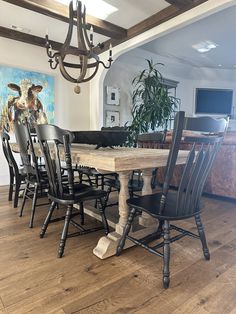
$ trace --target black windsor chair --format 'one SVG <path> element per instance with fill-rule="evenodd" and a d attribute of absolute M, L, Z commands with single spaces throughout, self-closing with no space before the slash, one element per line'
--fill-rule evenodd
<path fill-rule="evenodd" d="M 154 194 L 128 199 L 127 202 L 130 208 L 130 212 L 126 226 L 117 248 L 117 255 L 120 254 L 125 244 L 126 238 L 134 242 L 134 243 L 163 258 L 163 287 L 168 289 L 170 280 L 169 261 L 170 263 L 170 243 L 180 239 L 187 235 L 201 240 L 204 256 L 206 260 L 210 260 L 210 254 L 208 248 L 204 231 L 200 216 L 201 210 L 200 201 L 204 185 L 214 160 L 222 142 L 227 123 L 226 119 L 215 119 L 208 117 L 196 117 L 198 118 L 185 117 L 185 113 L 180 111 L 176 114 L 172 143 L 170 150 L 165 173 L 165 178 L 162 191 Z M 131 225 L 136 214 L 136 212 L 143 211 L 155 218 L 160 222 L 156 233 L 150 236 L 150 242 L 147 237 L 140 239 L 136 239 L 129 235 Z M 180 146 L 183 130 L 187 130 L 191 131 L 191 136 L 185 136 L 183 140 L 188 143 L 191 147 L 177 192 L 169 190 L 169 186 L 175 166 Z M 195 218 L 198 231 L 198 235 L 171 224 L 170 221 L 175 221 L 192 218 L 191 217 Z M 152 246 L 149 244 L 152 240 L 163 237 L 163 242 Z M 170 231 L 172 229 L 180 233 L 175 236 L 170 238 Z M 163 247 L 163 251 L 158 250 Z M 196 131 L 202 134 L 196 134 Z M 206 132 L 204 135 L 200 132 Z"/>
<path fill-rule="evenodd" d="M 36 128 L 38 139 L 44 158 L 49 181 L 49 188 L 48 197 L 52 202 L 41 230 L 40 237 L 43 238 L 49 224 L 57 219 L 52 220 L 51 218 L 56 205 L 64 205 L 67 207 L 66 214 L 64 218 L 64 225 L 60 241 L 58 253 L 58 257 L 62 257 L 64 252 L 65 244 L 68 237 L 90 233 L 102 229 L 100 227 L 85 229 L 71 218 L 79 214 L 77 209 L 77 213 L 73 213 L 73 205 L 78 204 L 80 205 L 80 213 L 83 218 L 83 203 L 88 200 L 99 200 L 99 209 L 106 235 L 109 233 L 109 229 L 106 218 L 104 213 L 106 204 L 106 191 L 98 189 L 86 184 L 76 183 L 74 181 L 74 172 L 72 168 L 71 154 L 70 145 L 73 139 L 73 134 L 70 132 L 53 125 L 38 125 Z M 69 225 L 70 223 L 79 229 L 79 232 L 68 234 Z M 62 149 L 64 154 L 64 159 L 61 155 Z M 67 181 L 65 181 L 65 174 L 67 177 Z M 63 174 L 63 169 L 67 171 Z M 84 222 L 82 218 L 82 225 Z"/>
<path fill-rule="evenodd" d="M 4 130 L 3 130 L 1 134 L 3 152 L 8 164 L 9 170 L 10 182 L 9 187 L 9 191 L 8 200 L 12 202 L 13 193 L 14 191 L 14 198 L 13 205 L 15 209 L 18 205 L 19 193 L 21 189 L 21 185 L 25 183 L 26 174 L 23 168 L 19 168 L 17 163 L 12 152 L 12 151 L 11 147 L 9 143 L 10 141 L 10 137 L 8 133 Z"/>
<path fill-rule="evenodd" d="M 37 204 L 38 197 L 42 197 L 48 195 L 46 194 L 48 187 L 48 180 L 47 175 L 45 169 L 38 165 L 39 160 L 36 156 L 32 139 L 29 126 L 26 118 L 23 124 L 14 123 L 14 128 L 17 142 L 19 146 L 20 153 L 23 166 L 26 173 L 26 185 L 24 191 L 22 203 L 19 216 L 21 217 L 23 215 L 26 199 L 32 199 L 31 219 L 30 217 L 29 227 L 32 228 L 36 209 L 37 206 L 43 206 L 47 204 L 43 203 Z"/>

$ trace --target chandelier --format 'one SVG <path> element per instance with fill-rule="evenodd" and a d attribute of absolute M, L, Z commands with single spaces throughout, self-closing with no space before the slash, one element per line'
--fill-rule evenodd
<path fill-rule="evenodd" d="M 104 62 L 100 61 L 99 57 L 94 51 L 95 47 L 93 43 L 93 27 L 86 24 L 86 7 L 82 12 L 82 5 L 81 1 L 76 0 L 75 5 L 75 11 L 73 5 L 73 1 L 70 2 L 69 7 L 69 23 L 68 32 L 64 43 L 59 51 L 53 52 L 52 46 L 49 40 L 48 34 L 45 35 L 46 42 L 45 46 L 49 60 L 50 68 L 55 69 L 59 66 L 60 71 L 63 77 L 67 80 L 76 84 L 74 89 L 75 93 L 80 93 L 80 88 L 78 84 L 91 80 L 96 74 L 98 70 L 100 64 L 102 64 L 104 68 L 109 69 L 113 60 L 112 59 L 112 48 L 111 43 L 109 49 L 109 56 L 107 66 Z M 71 43 L 73 31 L 74 21 L 76 21 L 77 35 L 77 45 L 76 50 L 74 54 L 78 57 L 78 63 L 74 63 L 66 62 L 65 59 L 67 56 L 71 55 Z M 78 72 L 76 77 L 73 77 L 68 71 L 69 68 L 74 69 Z M 98 47 L 103 48 L 104 44 L 98 44 Z"/>

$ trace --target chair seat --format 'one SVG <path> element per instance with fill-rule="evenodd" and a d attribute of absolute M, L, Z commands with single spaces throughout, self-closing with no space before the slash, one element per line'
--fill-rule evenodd
<path fill-rule="evenodd" d="M 169 191 L 167 198 L 165 209 L 163 214 L 159 212 L 160 208 L 160 202 L 162 194 L 163 193 L 158 193 L 147 195 L 141 196 L 137 198 L 131 198 L 127 200 L 127 204 L 131 207 L 135 208 L 139 210 L 144 211 L 151 215 L 153 217 L 158 219 L 175 220 L 186 219 L 192 217 L 196 214 L 200 212 L 200 210 L 195 210 L 197 211 L 190 213 L 192 214 L 181 214 L 181 210 L 176 213 L 176 206 L 177 192 L 175 191 Z"/>
<path fill-rule="evenodd" d="M 33 174 L 27 177 L 26 178 L 26 182 L 31 183 L 29 184 L 33 184 L 37 183 L 40 184 L 41 187 L 46 186 L 48 186 L 48 179 L 47 175 L 46 170 L 42 169 L 41 171 L 40 169 L 40 174 L 39 183 L 35 174 L 34 176 Z"/>
<path fill-rule="evenodd" d="M 97 168 L 94 168 L 86 166 L 79 165 L 77 168 L 77 170 L 79 174 L 80 183 L 86 182 L 91 186 L 98 187 L 96 188 L 101 187 L 102 190 L 104 190 L 104 182 L 106 179 L 115 178 L 118 176 L 117 173 L 112 172 L 108 171 L 109 172 L 95 169 Z"/>
<path fill-rule="evenodd" d="M 26 173 L 24 169 L 25 168 L 19 168 L 19 173 L 22 178 L 25 178 L 27 174 Z"/>
<path fill-rule="evenodd" d="M 68 186 L 65 186 L 63 190 L 63 197 L 59 198 L 54 196 L 50 191 L 48 195 L 51 200 L 61 204 L 65 203 L 68 204 L 74 204 L 86 201 L 86 200 L 103 198 L 106 196 L 107 192 L 103 190 L 94 188 L 85 184 L 82 184 L 78 183 L 74 185 L 74 195 L 70 195 L 69 192 Z"/>

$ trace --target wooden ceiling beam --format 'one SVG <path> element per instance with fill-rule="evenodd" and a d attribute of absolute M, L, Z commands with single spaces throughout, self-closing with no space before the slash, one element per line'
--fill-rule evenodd
<path fill-rule="evenodd" d="M 45 48 L 45 38 L 42 38 L 34 35 L 28 34 L 14 30 L 0 26 L 0 37 L 4 37 L 6 38 L 15 40 L 29 44 L 30 44 Z M 56 42 L 57 41 L 52 41 L 50 40 L 53 50 L 60 50 L 61 46 L 62 48 L 62 43 Z M 70 47 L 70 53 L 74 55 L 77 55 L 78 49 L 75 47 Z M 46 48 L 45 50 L 45 55 L 46 53 Z"/>
<path fill-rule="evenodd" d="M 196 1 L 192 0 L 164 0 L 168 3 L 177 7 L 182 8 L 182 7 L 191 5 Z"/>
<path fill-rule="evenodd" d="M 127 37 L 122 39 L 116 40 L 117 39 L 112 39 L 109 41 L 104 42 L 104 48 L 102 52 L 105 51 L 108 49 L 110 42 L 112 43 L 113 47 L 120 44 L 125 41 L 134 37 L 167 21 L 203 3 L 209 1 L 207 0 L 193 0 L 195 1 L 190 0 L 192 2 L 190 5 L 184 5 L 186 6 L 180 8 L 175 5 L 171 5 L 148 18 L 141 22 L 128 29 L 127 36 Z M 95 52 L 98 54 L 102 51 L 100 51 L 96 48 Z M 190 1 L 188 0 L 182 0 L 183 1 Z M 175 0 L 171 0 L 169 1 L 173 1 Z"/>
<path fill-rule="evenodd" d="M 175 5 L 171 5 L 155 14 L 143 21 L 128 29 L 127 36 L 118 39 L 113 37 L 112 39 L 104 42 L 104 48 L 97 47 L 93 50 L 97 55 L 109 49 L 110 42 L 114 47 L 140 34 L 173 18 L 186 11 L 209 0 L 168 0 L 168 2 L 181 1 L 191 1 L 191 4 L 180 8 Z M 2 27 L 0 27 L 0 36 L 12 39 L 39 46 L 45 47 L 45 39 L 43 38 Z M 48 0 L 2 0 L 11 3 L 15 4 L 22 6 L 23 3 L 27 3 L 27 8 L 30 9 L 28 3 L 36 2 L 43 3 L 48 2 Z M 62 44 L 54 41 L 49 40 L 54 50 L 60 50 Z M 71 54 L 77 55 L 76 50 L 77 52 L 77 47 L 71 47 Z M 50 17 L 54 14 L 55 13 L 51 12 Z"/>
<path fill-rule="evenodd" d="M 179 2 L 182 1 L 182 2 L 187 1 L 191 1 L 191 4 L 186 4 L 183 6 L 179 7 L 175 5 L 171 5 L 168 7 L 160 11 L 143 21 L 128 29 L 128 37 L 130 38 L 138 35 L 146 31 L 167 21 L 201 4 L 208 1 L 209 0 L 178 0 Z M 166 2 L 173 1 L 173 2 L 176 0 L 169 0 Z"/>
<path fill-rule="evenodd" d="M 68 6 L 62 4 L 58 2 L 49 0 L 2 0 L 4 1 L 18 6 L 47 16 L 53 18 L 60 20 L 64 22 L 68 23 L 69 19 L 68 18 Z M 88 24 L 93 26 L 95 32 L 105 36 L 117 39 L 123 38 L 127 36 L 127 30 L 121 27 L 106 21 L 87 15 L 86 16 L 87 25 Z"/>

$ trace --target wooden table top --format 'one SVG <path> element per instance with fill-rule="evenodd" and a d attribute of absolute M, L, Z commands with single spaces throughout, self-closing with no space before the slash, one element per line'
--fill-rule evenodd
<path fill-rule="evenodd" d="M 149 168 L 162 167 L 166 165 L 169 152 L 169 149 L 156 149 L 138 148 L 116 147 L 112 149 L 110 148 L 105 148 L 95 149 L 95 146 L 91 145 L 72 144 L 71 148 L 72 160 L 77 163 L 86 166 L 93 167 L 104 170 L 108 171 L 117 172 L 133 170 L 138 169 L 145 169 Z M 188 152 L 186 151 L 180 151 L 177 162 L 179 164 L 185 163 Z M 38 157 L 42 156 L 40 147 L 38 143 L 34 144 L 35 148 L 35 152 Z M 11 146 L 14 152 L 19 152 L 19 149 L 17 143 L 12 143 Z"/>

